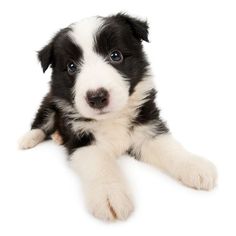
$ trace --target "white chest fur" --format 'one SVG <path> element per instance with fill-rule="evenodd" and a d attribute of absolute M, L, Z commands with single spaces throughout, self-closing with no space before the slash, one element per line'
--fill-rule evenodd
<path fill-rule="evenodd" d="M 129 148 L 130 144 L 130 136 L 128 124 L 127 120 L 123 119 L 117 119 L 112 122 L 108 123 L 104 123 L 100 128 L 95 131 L 95 137 L 98 143 L 98 144 L 110 149 L 111 150 L 117 155 L 122 155 Z"/>
<path fill-rule="evenodd" d="M 111 152 L 116 156 L 122 155 L 125 151 L 127 151 L 131 144 L 131 140 L 129 128 L 130 123 L 129 119 L 126 117 L 124 118 L 114 118 L 109 120 L 102 120 L 94 122 L 89 122 L 85 125 L 83 127 L 84 130 L 89 130 L 94 136 L 96 145 L 105 150 Z"/>

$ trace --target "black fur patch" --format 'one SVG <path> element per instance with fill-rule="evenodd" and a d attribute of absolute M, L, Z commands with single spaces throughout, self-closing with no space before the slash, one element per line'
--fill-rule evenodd
<path fill-rule="evenodd" d="M 144 98 L 145 100 L 141 107 L 137 108 L 138 110 L 138 114 L 136 118 L 133 122 L 133 125 L 142 125 L 146 124 L 151 123 L 156 125 L 156 131 L 155 129 L 156 134 L 158 134 L 167 133 L 169 130 L 164 122 L 161 120 L 160 115 L 160 111 L 156 105 L 155 103 L 156 93 L 157 93 L 155 89 L 153 89 L 147 92 L 147 96 Z"/>
<path fill-rule="evenodd" d="M 94 135 L 90 132 L 79 131 L 75 133 L 72 129 L 70 123 L 71 119 L 66 116 L 66 114 L 61 114 L 58 125 L 57 126 L 59 132 L 63 138 L 64 144 L 64 145 L 67 149 L 68 153 L 71 154 L 78 148 L 90 145 L 95 141 L 95 139 Z M 75 122 L 79 122 L 77 121 L 72 121 Z"/>
<path fill-rule="evenodd" d="M 95 138 L 93 134 L 91 133 L 89 133 L 81 132 L 78 136 L 70 137 L 70 139 L 66 142 L 64 144 L 68 151 L 68 152 L 70 155 L 78 148 L 90 145 L 95 141 Z"/>
<path fill-rule="evenodd" d="M 65 28 L 61 30 L 52 38 L 52 39 L 49 43 L 38 52 L 38 58 L 41 64 L 44 73 L 51 64 L 52 67 L 55 63 L 55 56 L 54 54 L 55 44 L 61 41 L 61 38 L 64 38 L 71 29 L 69 28 Z"/>
<path fill-rule="evenodd" d="M 110 64 L 117 69 L 124 78 L 124 79 L 128 81 L 130 85 L 129 92 L 131 95 L 136 86 L 148 72 L 148 63 L 145 55 L 143 51 L 143 47 L 141 41 L 142 40 L 148 41 L 148 28 L 147 23 L 139 20 L 135 18 L 130 17 L 124 14 L 118 14 L 113 16 L 105 18 L 105 22 L 101 29 L 97 34 L 95 38 L 95 46 L 94 50 L 99 54 L 106 58 L 112 50 L 119 50 L 123 55 L 124 59 L 122 63 L 118 64 Z M 106 61 L 109 63 L 109 60 Z"/>
<path fill-rule="evenodd" d="M 44 98 L 42 102 L 35 118 L 31 126 L 31 129 L 38 129 L 38 128 L 43 130 L 47 136 L 48 136 L 54 132 L 55 130 L 55 125 L 54 123 L 50 126 L 47 125 L 48 121 L 48 118 L 49 120 L 50 116 L 55 115 L 55 108 L 52 102 L 52 97 L 50 93 L 48 93 Z M 47 127 L 47 129 L 42 127 Z"/>
<path fill-rule="evenodd" d="M 38 57 L 41 63 L 44 72 L 50 64 L 52 68 L 51 92 L 52 96 L 62 98 L 66 100 L 72 104 L 73 97 L 71 89 L 74 87 L 76 73 L 73 75 L 69 75 L 67 71 L 67 64 L 71 62 L 75 62 L 78 68 L 77 73 L 79 73 L 79 69 L 83 59 L 83 54 L 81 48 L 72 41 L 68 34 L 71 29 L 69 28 L 65 28 L 57 33 L 56 35 L 47 46 L 46 46 L 38 53 Z"/>

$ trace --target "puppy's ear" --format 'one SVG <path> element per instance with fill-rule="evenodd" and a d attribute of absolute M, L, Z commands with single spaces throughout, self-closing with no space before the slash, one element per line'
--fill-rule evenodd
<path fill-rule="evenodd" d="M 133 34 L 137 39 L 141 41 L 143 40 L 147 42 L 149 42 L 148 35 L 149 32 L 148 31 L 149 27 L 147 21 L 144 21 L 134 17 L 132 17 L 124 13 L 119 13 L 114 17 L 125 23 L 129 26 Z"/>
<path fill-rule="evenodd" d="M 53 42 L 51 42 L 43 48 L 38 52 L 38 58 L 41 64 L 43 71 L 44 72 L 46 71 L 50 64 L 51 65 L 53 61 Z"/>

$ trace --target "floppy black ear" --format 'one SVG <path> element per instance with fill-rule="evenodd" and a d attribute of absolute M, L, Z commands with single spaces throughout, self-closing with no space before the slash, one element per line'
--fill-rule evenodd
<path fill-rule="evenodd" d="M 46 71 L 50 64 L 51 66 L 53 59 L 53 42 L 51 42 L 42 49 L 38 52 L 38 58 L 41 64 L 43 71 L 44 72 Z"/>
<path fill-rule="evenodd" d="M 143 40 L 147 42 L 149 42 L 148 35 L 149 32 L 148 31 L 149 27 L 147 21 L 144 21 L 134 17 L 132 17 L 124 13 L 117 13 L 119 14 L 115 15 L 115 18 L 119 19 L 128 25 L 129 25 L 130 28 L 134 36 L 139 40 Z"/>

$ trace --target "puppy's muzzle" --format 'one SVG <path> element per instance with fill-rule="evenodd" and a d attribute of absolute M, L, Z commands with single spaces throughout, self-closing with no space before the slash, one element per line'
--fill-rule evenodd
<path fill-rule="evenodd" d="M 100 88 L 96 90 L 89 90 L 86 94 L 86 100 L 88 104 L 91 108 L 98 109 L 102 109 L 108 105 L 109 101 L 109 94 L 107 90 L 103 88 Z"/>

